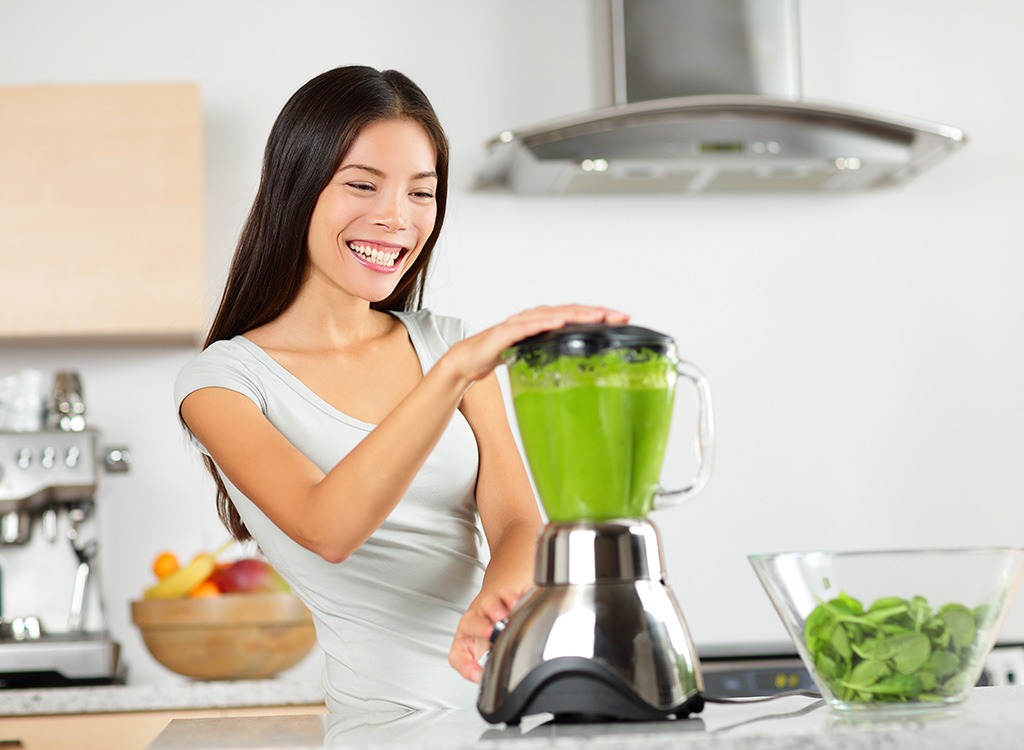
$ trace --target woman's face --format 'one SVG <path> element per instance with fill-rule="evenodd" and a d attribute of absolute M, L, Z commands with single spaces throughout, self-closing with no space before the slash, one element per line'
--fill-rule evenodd
<path fill-rule="evenodd" d="M 318 199 L 313 211 L 308 234 L 311 278 L 359 299 L 376 302 L 387 298 L 418 255 L 434 228 L 437 209 L 435 197 L 437 186 L 435 146 L 426 130 L 414 120 L 401 119 L 374 122 L 364 127 Z"/>

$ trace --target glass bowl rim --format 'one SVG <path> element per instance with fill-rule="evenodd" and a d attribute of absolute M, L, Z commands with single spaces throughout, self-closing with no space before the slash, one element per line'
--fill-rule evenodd
<path fill-rule="evenodd" d="M 748 554 L 748 559 L 752 562 L 765 561 L 786 557 L 800 558 L 815 556 L 837 558 L 848 558 L 882 556 L 888 555 L 895 556 L 969 554 L 1001 554 L 1012 553 L 1018 556 L 1024 555 L 1024 546 L 1001 545 L 997 546 L 950 547 L 914 548 L 889 548 L 846 550 L 814 549 L 780 551 Z"/>

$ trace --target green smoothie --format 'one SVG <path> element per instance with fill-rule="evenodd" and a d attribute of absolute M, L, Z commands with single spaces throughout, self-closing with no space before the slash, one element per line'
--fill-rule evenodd
<path fill-rule="evenodd" d="M 531 472 L 548 518 L 554 522 L 647 516 L 657 490 L 671 420 L 676 369 L 670 357 L 647 351 L 613 350 L 587 357 L 561 356 L 542 364 L 521 359 L 510 364 L 509 371 L 514 410 Z"/>

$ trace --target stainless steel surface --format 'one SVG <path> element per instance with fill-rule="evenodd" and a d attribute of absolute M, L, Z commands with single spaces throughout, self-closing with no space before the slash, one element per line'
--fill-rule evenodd
<path fill-rule="evenodd" d="M 8 620 L 0 620 L 0 641 L 9 640 L 20 641 L 37 640 L 42 637 L 43 630 L 39 619 L 33 616 L 17 617 Z"/>
<path fill-rule="evenodd" d="M 53 389 L 48 406 L 47 425 L 49 429 L 68 431 L 82 431 L 86 428 L 85 415 L 85 403 L 79 375 L 72 371 L 59 371 L 55 373 Z"/>
<path fill-rule="evenodd" d="M 92 512 L 94 505 L 91 501 L 79 501 L 68 505 L 67 509 L 68 527 L 66 531 L 66 535 L 73 545 L 80 539 L 79 530 L 81 526 Z"/>
<path fill-rule="evenodd" d="M 548 524 L 540 531 L 536 552 L 535 581 L 538 586 L 621 582 L 628 583 L 638 580 L 661 581 L 663 568 L 657 532 L 653 525 L 641 519 L 622 519 L 603 523 L 588 522 Z"/>
<path fill-rule="evenodd" d="M 638 2 L 611 0 L 613 38 L 621 41 L 613 47 L 615 71 L 622 71 L 615 79 L 614 104 L 694 95 L 760 94 L 777 97 L 797 98 L 802 94 L 800 59 L 798 3 L 794 0 L 645 0 Z"/>
<path fill-rule="evenodd" d="M 488 143 L 489 156 L 479 177 L 478 187 L 506 187 L 521 193 L 683 192 L 800 191 L 841 192 L 899 184 L 917 175 L 966 142 L 962 130 L 935 123 L 915 121 L 802 100 L 782 100 L 758 95 L 679 97 L 606 108 L 499 135 Z"/>
<path fill-rule="evenodd" d="M 0 432 L 0 513 L 17 510 L 37 514 L 57 503 L 75 502 L 95 495 L 98 486 L 97 433 L 93 430 L 74 431 L 47 430 L 34 432 Z"/>
<path fill-rule="evenodd" d="M 68 625 L 69 631 L 83 631 L 83 624 L 85 593 L 90 571 L 89 563 L 81 562 L 76 570 L 71 603 L 69 610 Z"/>
<path fill-rule="evenodd" d="M 86 590 L 90 579 L 91 565 L 98 551 L 98 544 L 95 540 L 80 546 L 71 538 L 71 543 L 79 562 L 75 575 L 68 621 L 68 630 L 72 632 L 80 632 L 84 629 L 86 598 Z"/>
<path fill-rule="evenodd" d="M 687 194 L 729 192 L 843 192 L 901 184 L 927 169 L 967 142 L 963 131 L 941 124 L 804 99 L 800 93 L 797 6 L 795 0 L 614 0 L 603 13 L 610 15 L 610 43 L 598 37 L 596 47 L 608 46 L 614 93 L 608 105 L 534 126 L 506 130 L 487 143 L 488 156 L 478 178 L 478 188 L 506 188 L 519 193 L 570 193 L 671 192 Z"/>
<path fill-rule="evenodd" d="M 42 513 L 42 524 L 44 536 L 48 541 L 53 542 L 58 538 L 57 526 L 58 524 L 58 512 L 56 506 L 51 506 L 44 509 Z"/>
<path fill-rule="evenodd" d="M 124 473 L 129 471 L 132 459 L 131 451 L 126 447 L 108 447 L 104 456 L 104 464 L 105 468 L 108 473 Z"/>
<path fill-rule="evenodd" d="M 98 579 L 95 512 L 101 465 L 109 472 L 128 470 L 130 455 L 127 448 L 108 449 L 101 462 L 96 430 L 84 429 L 84 422 L 72 420 L 65 429 L 22 431 L 0 431 L 0 543 L 19 544 L 3 550 L 6 582 L 0 614 L 10 613 L 0 631 L 0 686 L 37 687 L 78 684 L 109 684 L 120 680 L 125 670 L 119 659 L 120 646 L 107 635 L 106 615 Z M 84 415 L 84 405 L 80 401 L 80 386 L 73 378 L 60 376 L 56 384 L 67 390 L 54 413 L 72 417 Z M 14 571 L 43 578 L 44 586 L 10 585 Z M 29 538 L 32 528 L 42 528 L 42 546 Z M 67 546 L 53 544 L 63 537 Z M 24 617 L 26 611 L 40 617 Z"/>
<path fill-rule="evenodd" d="M 29 539 L 31 530 L 31 517 L 27 511 L 9 510 L 0 515 L 0 544 L 7 545 L 25 544 Z"/>
<path fill-rule="evenodd" d="M 46 686 L 56 686 L 64 684 L 108 684 L 114 682 L 124 682 L 124 666 L 120 659 L 120 646 L 103 632 L 69 634 L 45 634 L 38 639 L 18 641 L 0 641 L 0 688 L 11 687 L 27 687 L 32 686 L 25 682 L 28 676 L 52 681 Z"/>
<path fill-rule="evenodd" d="M 579 658 L 605 671 L 615 680 L 628 686 L 644 704 L 665 713 L 681 706 L 703 688 L 697 658 L 683 616 L 670 589 L 664 584 L 657 530 L 651 523 L 638 518 L 598 524 L 550 524 L 542 531 L 537 550 L 536 585 L 519 603 L 496 639 L 485 666 L 478 703 L 479 710 L 486 718 L 499 710 L 532 675 L 544 673 L 547 680 L 562 661 L 575 671 Z"/>

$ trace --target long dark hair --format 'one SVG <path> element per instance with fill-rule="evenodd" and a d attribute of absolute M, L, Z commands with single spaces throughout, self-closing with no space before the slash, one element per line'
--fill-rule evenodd
<path fill-rule="evenodd" d="M 326 71 L 300 87 L 286 103 L 272 127 L 265 150 L 259 187 L 251 210 L 241 232 L 220 304 L 203 347 L 231 338 L 276 319 L 293 302 L 308 271 L 307 235 L 314 206 L 362 129 L 373 121 L 408 118 L 423 126 L 435 144 L 438 181 L 435 196 L 437 210 L 434 228 L 418 257 L 388 298 L 370 305 L 375 310 L 414 311 L 422 306 L 425 282 L 431 255 L 442 227 L 446 207 L 449 149 L 447 137 L 426 95 L 408 77 L 394 70 L 379 71 L 366 66 L 348 66 Z M 213 460 L 204 455 L 206 465 L 216 484 L 218 515 L 233 537 L 241 541 L 252 538 L 229 497 Z"/>

